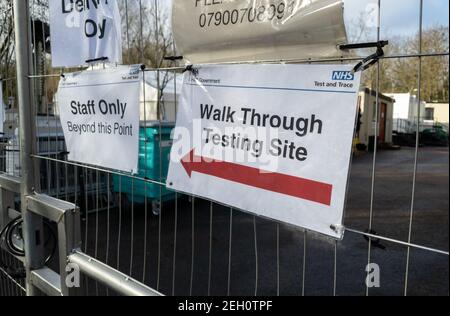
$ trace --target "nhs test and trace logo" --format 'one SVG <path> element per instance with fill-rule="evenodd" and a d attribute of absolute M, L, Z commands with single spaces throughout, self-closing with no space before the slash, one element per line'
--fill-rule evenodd
<path fill-rule="evenodd" d="M 355 77 L 354 78 L 354 74 L 350 71 L 333 71 L 332 76 L 332 80 L 345 81 L 353 81 Z"/>

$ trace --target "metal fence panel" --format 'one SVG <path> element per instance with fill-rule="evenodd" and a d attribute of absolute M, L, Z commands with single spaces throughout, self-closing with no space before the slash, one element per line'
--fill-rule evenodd
<path fill-rule="evenodd" d="M 48 23 L 48 10 L 41 10 L 46 1 L 31 0 L 33 67 L 26 76 L 32 86 L 35 114 L 32 119 L 37 135 L 33 140 L 36 150 L 31 153 L 29 162 L 37 165 L 39 177 L 32 179 L 44 194 L 73 203 L 81 209 L 82 252 L 165 295 L 370 295 L 374 294 L 413 295 L 422 293 L 417 284 L 428 284 L 427 294 L 448 294 L 448 284 L 441 281 L 441 275 L 448 275 L 448 214 L 444 211 L 448 204 L 448 148 L 436 150 L 421 147 L 420 136 L 422 121 L 419 115 L 414 123 L 414 146 L 399 154 L 383 151 L 375 140 L 373 152 L 353 159 L 345 222 L 347 235 L 342 243 L 312 233 L 246 214 L 223 205 L 178 193 L 168 197 L 164 195 L 165 183 L 162 167 L 163 145 L 159 141 L 159 176 L 152 178 L 126 175 L 118 172 L 67 161 L 67 154 L 54 96 L 60 75 L 69 69 L 51 69 L 48 42 L 44 40 L 49 34 L 45 27 L 37 28 L 40 22 Z M 124 64 L 140 63 L 145 65 L 143 87 L 150 82 L 157 91 L 157 100 L 148 100 L 145 90 L 141 101 L 143 125 L 155 120 L 159 139 L 163 138 L 163 122 L 175 119 L 178 104 L 179 80 L 185 67 L 178 62 L 164 58 L 177 55 L 168 23 L 168 13 L 165 0 L 119 0 L 124 26 Z M 424 45 L 424 13 L 430 1 L 420 0 L 417 19 L 418 29 L 417 50 L 412 52 L 395 51 L 384 56 L 372 70 L 363 73 L 375 93 L 373 135 L 379 135 L 381 116 L 381 90 L 388 75 L 384 70 L 395 62 L 418 61 L 407 69 L 416 79 L 415 87 L 418 100 L 422 98 L 424 63 L 431 59 L 438 59 L 448 66 L 448 43 L 444 50 L 432 50 Z M 18 111 L 9 111 L 11 127 L 2 144 L 1 171 L 26 181 L 30 165 L 20 164 L 18 148 L 24 148 L 23 138 L 14 137 L 14 123 L 18 122 Z M 25 295 L 25 280 L 13 274 L 11 268 L 17 269 L 22 264 L 0 249 L 0 295 Z M 85 275 L 83 279 L 83 290 L 85 295 L 116 295 L 113 284 L 105 286 Z M 368 272 L 366 266 L 378 262 L 387 278 L 382 288 L 370 288 L 365 282 Z M 386 38 L 381 16 L 389 10 L 387 2 L 378 0 L 377 28 L 366 37 L 378 41 Z M 16 90 L 14 67 L 6 68 L 3 83 L 6 99 L 15 104 Z M 432 199 L 441 199 L 442 203 L 429 215 L 423 214 L 431 208 L 422 205 L 430 202 L 421 190 L 428 190 L 434 183 L 443 186 Z M 356 57 L 288 60 L 297 63 L 343 62 L 354 63 L 362 58 Z M 157 191 L 156 197 L 140 200 L 135 193 L 142 186 L 149 197 L 147 190 Z M 430 155 L 438 160 L 437 165 L 428 166 L 426 160 Z M 27 134 L 22 117 L 19 133 Z M 435 229 L 439 236 L 435 239 L 426 235 Z M 428 265 L 433 267 L 428 275 L 420 269 Z M 16 39 L 16 46 L 27 39 Z M 165 98 L 169 90 L 174 99 Z M 442 221 L 447 223 L 446 227 L 438 227 Z M 14 58 L 19 65 L 20 55 Z M 16 197 L 18 207 L 21 198 Z"/>

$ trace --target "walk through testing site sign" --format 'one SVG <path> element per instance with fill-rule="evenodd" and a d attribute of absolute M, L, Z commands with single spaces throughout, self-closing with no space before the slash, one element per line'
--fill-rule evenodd
<path fill-rule="evenodd" d="M 70 161 L 99 166 L 106 168 L 133 173 L 137 172 L 138 161 L 139 113 L 139 101 L 141 76 L 140 66 L 123 66 L 115 68 L 67 74 L 60 81 L 57 97 L 61 122 L 63 129 Z"/>
<path fill-rule="evenodd" d="M 86 61 L 101 58 L 105 58 L 112 63 L 121 63 L 122 59 L 121 20 L 117 0 L 52 0 L 49 1 L 52 61 L 52 67 L 72 67 L 86 64 Z"/>
<path fill-rule="evenodd" d="M 336 238 L 342 238 L 344 232 L 342 224 L 357 108 L 357 98 L 360 82 L 360 73 L 351 73 L 351 66 L 343 65 L 233 65 L 229 66 L 202 66 L 185 73 L 167 183 L 168 188 L 217 201 L 226 205 L 262 216 L 309 229 Z"/>

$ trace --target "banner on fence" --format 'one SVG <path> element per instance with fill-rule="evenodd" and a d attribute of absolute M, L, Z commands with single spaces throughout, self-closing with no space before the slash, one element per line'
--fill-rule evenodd
<path fill-rule="evenodd" d="M 49 1 L 51 37 L 52 61 L 53 67 L 71 67 L 83 65 L 89 60 L 105 58 L 112 63 L 121 63 L 122 59 L 121 20 L 117 1 L 97 0 L 80 1 L 66 0 L 60 1 Z"/>
<path fill-rule="evenodd" d="M 57 97 L 61 121 L 69 154 L 69 160 L 121 171 L 136 173 L 138 162 L 139 112 L 139 97 L 141 77 L 141 72 L 139 66 L 124 67 L 67 74 L 60 82 Z"/>
<path fill-rule="evenodd" d="M 360 75 L 351 73 L 351 66 L 341 65 L 235 65 L 231 66 L 203 66 L 185 73 L 167 183 L 168 188 L 209 199 L 265 217 L 302 227 L 337 238 L 343 237 L 342 222 L 357 107 Z"/>
<path fill-rule="evenodd" d="M 338 45 L 347 42 L 342 0 L 222 0 L 218 1 L 206 0 L 174 0 L 172 18 L 173 31 L 178 51 L 188 61 L 192 63 L 206 63 L 231 61 L 276 60 L 341 56 L 342 52 L 338 50 Z"/>

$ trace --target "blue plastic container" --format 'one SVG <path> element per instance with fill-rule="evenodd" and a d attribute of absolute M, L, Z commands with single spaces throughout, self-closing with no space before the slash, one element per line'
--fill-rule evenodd
<path fill-rule="evenodd" d="M 170 153 L 172 145 L 171 134 L 174 127 L 173 123 L 149 122 L 145 125 L 141 123 L 139 141 L 139 153 L 138 172 L 137 177 L 165 183 L 168 171 L 170 159 Z M 145 181 L 133 179 L 123 176 L 113 175 L 113 184 L 114 192 L 118 193 L 125 194 L 129 202 L 138 203 L 144 203 L 146 199 L 152 203 L 153 211 L 157 213 L 157 202 L 170 200 L 175 198 L 175 192 L 167 190 L 165 186 L 145 182 Z"/>

